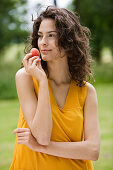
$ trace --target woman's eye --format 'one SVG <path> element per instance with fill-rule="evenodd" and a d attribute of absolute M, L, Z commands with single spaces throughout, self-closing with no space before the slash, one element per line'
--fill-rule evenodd
<path fill-rule="evenodd" d="M 57 35 L 53 34 L 50 34 L 45 38 L 50 37 L 55 37 Z M 38 35 L 38 39 L 41 38 L 42 40 L 43 36 L 44 35 Z"/>
<path fill-rule="evenodd" d="M 49 37 L 55 37 L 55 35 L 53 34 L 49 34 Z"/>

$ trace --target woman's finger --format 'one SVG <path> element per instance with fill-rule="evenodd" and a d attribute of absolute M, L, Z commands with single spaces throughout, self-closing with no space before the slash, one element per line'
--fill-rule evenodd
<path fill-rule="evenodd" d="M 28 62 L 30 66 L 34 60 L 38 58 L 38 56 L 33 56 L 35 57 L 31 57 L 28 61 L 30 62 Z"/>
<path fill-rule="evenodd" d="M 35 59 L 32 64 L 32 66 L 36 66 L 36 63 L 42 60 L 38 58 L 39 59 Z"/>
<path fill-rule="evenodd" d="M 32 53 L 28 53 L 28 55 L 27 53 L 23 59 L 24 60 L 28 60 L 30 57 L 31 59 Z"/>
<path fill-rule="evenodd" d="M 29 132 L 31 130 L 28 128 L 18 128 L 14 130 L 13 133 L 18 133 L 25 132 Z"/>
<path fill-rule="evenodd" d="M 19 139 L 18 144 L 26 144 L 27 142 L 27 140 L 20 140 Z"/>
<path fill-rule="evenodd" d="M 18 137 L 18 141 L 21 140 L 27 140 L 26 136 L 24 137 Z"/>
<path fill-rule="evenodd" d="M 39 56 L 34 56 L 30 58 L 29 61 L 33 61 L 35 58 L 39 58 Z"/>
<path fill-rule="evenodd" d="M 28 53 L 30 54 L 26 54 L 22 61 L 24 62 L 25 61 L 29 59 L 30 57 L 31 59 L 32 53 Z"/>
<path fill-rule="evenodd" d="M 25 132 L 23 133 L 17 133 L 18 138 L 19 137 L 28 136 L 29 134 L 29 132 Z"/>
<path fill-rule="evenodd" d="M 30 53 L 26 55 L 22 61 L 23 64 L 26 69 L 27 65 L 29 58 L 31 58 L 32 54 L 33 53 Z"/>

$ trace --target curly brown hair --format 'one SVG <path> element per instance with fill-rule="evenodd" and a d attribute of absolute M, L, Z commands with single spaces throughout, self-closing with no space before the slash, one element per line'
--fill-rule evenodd
<path fill-rule="evenodd" d="M 30 44 L 30 49 L 25 48 L 25 49 L 27 53 L 29 52 L 31 48 L 37 48 L 38 50 L 38 35 L 37 33 L 39 29 L 40 25 L 42 21 L 43 20 L 47 18 L 54 19 L 58 37 L 58 41 L 59 51 L 62 47 L 64 49 L 67 55 L 68 62 L 70 74 L 71 74 L 71 78 L 75 81 L 76 81 L 78 86 L 82 87 L 85 85 L 85 81 L 88 81 L 87 78 L 93 78 L 93 75 L 91 69 L 92 58 L 90 52 L 91 50 L 89 44 L 90 35 L 90 30 L 86 27 L 82 26 L 79 21 L 79 18 L 77 14 L 70 11 L 70 10 L 63 8 L 58 8 L 54 6 L 48 6 L 34 21 L 33 27 L 33 31 L 31 35 L 28 39 L 28 40 Z M 48 73 L 47 62 L 41 59 L 41 64 L 48 77 Z"/>

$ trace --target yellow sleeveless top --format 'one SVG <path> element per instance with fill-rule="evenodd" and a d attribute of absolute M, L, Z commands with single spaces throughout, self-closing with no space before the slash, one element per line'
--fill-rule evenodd
<path fill-rule="evenodd" d="M 83 108 L 85 101 L 87 93 L 87 86 L 83 87 L 78 87 L 75 82 L 74 80 L 71 80 L 69 89 L 65 104 L 63 109 L 59 108 L 56 101 L 51 88 L 50 83 L 48 78 L 49 91 L 51 107 L 52 112 L 53 126 L 51 137 L 51 141 L 64 142 L 75 142 L 82 141 L 83 139 Z M 33 151 L 26 146 L 22 144 L 18 144 L 17 141 L 17 136 L 16 138 L 13 157 L 13 158 L 10 170 L 94 170 L 93 165 L 91 160 L 81 160 L 64 158 L 50 155 L 39 152 L 37 152 Z M 28 126 L 25 120 L 22 111 L 20 106 L 20 108 L 19 119 L 17 128 L 28 128 Z M 38 82 L 33 76 L 33 81 L 36 94 L 37 96 L 38 94 Z"/>

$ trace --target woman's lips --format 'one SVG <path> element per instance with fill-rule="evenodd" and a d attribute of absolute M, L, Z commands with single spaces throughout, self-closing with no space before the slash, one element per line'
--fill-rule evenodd
<path fill-rule="evenodd" d="M 52 50 L 41 50 L 42 54 L 43 52 L 44 54 L 49 52 L 50 51 Z"/>

